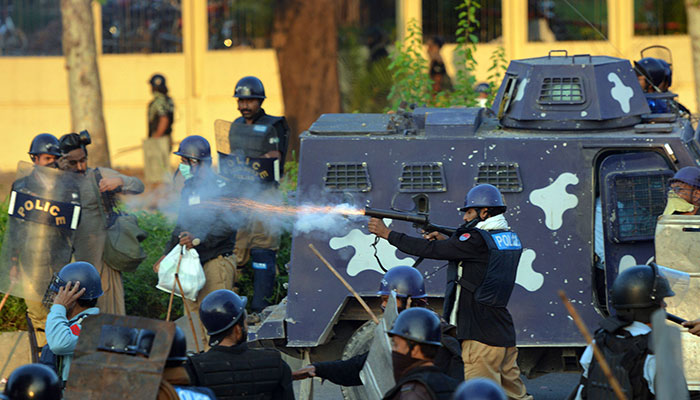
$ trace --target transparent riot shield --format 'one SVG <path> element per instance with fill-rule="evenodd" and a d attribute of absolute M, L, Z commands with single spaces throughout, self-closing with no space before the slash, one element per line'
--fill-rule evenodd
<path fill-rule="evenodd" d="M 684 319 L 693 320 L 700 317 L 700 305 L 697 301 L 700 296 L 700 216 L 692 215 L 663 215 L 658 219 L 655 235 L 655 256 L 657 264 L 672 268 L 686 273 L 689 277 L 687 284 L 687 289 L 684 289 L 684 278 L 680 275 L 660 269 L 661 273 L 668 279 L 672 289 L 682 302 L 670 297 L 664 300 L 669 304 L 667 311 Z M 684 331 L 681 335 L 682 341 L 682 351 L 684 355 L 684 365 L 688 386 L 692 390 L 700 390 L 700 340 Z"/>
<path fill-rule="evenodd" d="M 656 361 L 655 392 L 657 399 L 687 400 L 689 395 L 683 367 L 683 355 L 680 330 L 675 326 L 667 325 L 665 312 L 658 310 L 652 316 L 652 322 L 653 330 L 651 336 L 652 341 L 651 345 L 654 350 Z"/>
<path fill-rule="evenodd" d="M 65 400 L 78 399 L 127 400 L 156 399 L 166 361 L 171 348 L 175 330 L 175 323 L 139 317 L 100 314 L 86 318 L 82 324 L 81 334 L 75 349 L 64 394 Z"/>
<path fill-rule="evenodd" d="M 51 168 L 41 167 L 25 162 L 20 162 L 15 180 L 9 197 L 8 218 L 3 240 L 0 258 L 0 292 L 37 302 L 41 301 L 54 274 L 71 260 L 73 234 L 78 224 L 80 215 L 79 186 L 82 175 L 71 172 L 66 172 Z"/>
<path fill-rule="evenodd" d="M 360 377 L 366 392 L 366 399 L 371 400 L 377 399 L 382 399 L 385 393 L 395 385 L 391 355 L 392 351 L 392 347 L 387 333 L 391 328 L 398 315 L 397 305 L 395 292 L 392 292 L 390 296 L 382 318 L 376 328 L 366 361 L 360 373 Z"/>

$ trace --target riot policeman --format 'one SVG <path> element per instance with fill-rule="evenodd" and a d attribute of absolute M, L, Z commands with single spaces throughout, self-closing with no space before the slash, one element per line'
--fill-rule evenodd
<path fill-rule="evenodd" d="M 171 135 L 174 116 L 174 104 L 172 98 L 168 96 L 168 90 L 165 77 L 160 74 L 155 74 L 147 81 L 150 85 L 153 96 L 153 100 L 149 103 L 147 112 L 148 116 L 148 138 L 144 143 L 144 170 L 146 182 L 153 183 L 163 183 L 168 174 L 169 156 L 172 140 Z"/>
<path fill-rule="evenodd" d="M 62 395 L 61 390 L 61 383 L 55 372 L 49 367 L 39 364 L 28 364 L 15 369 L 8 378 L 4 393 L 6 397 L 0 397 L 12 400 L 60 400 Z"/>
<path fill-rule="evenodd" d="M 278 351 L 271 349 L 250 349 L 247 344 L 246 297 L 240 297 L 232 291 L 220 289 L 213 292 L 206 296 L 200 306 L 200 318 L 210 338 L 209 343 L 212 347 L 207 352 L 194 355 L 189 358 L 186 365 L 194 385 L 211 388 L 218 398 L 223 400 L 244 398 L 273 399 L 285 400 L 294 398 L 291 376 L 291 370 Z"/>
<path fill-rule="evenodd" d="M 58 139 L 54 136 L 48 133 L 43 133 L 38 135 L 32 140 L 28 154 L 29 154 L 32 161 L 35 165 L 56 167 L 56 160 L 61 156 Z"/>
<path fill-rule="evenodd" d="M 236 267 L 233 251 L 236 234 L 235 228 L 237 215 L 230 212 L 225 203 L 225 199 L 231 196 L 232 187 L 226 179 L 216 174 L 211 167 L 211 151 L 208 141 L 200 136 L 193 135 L 186 138 L 180 143 L 178 151 L 173 154 L 180 156 L 179 172 L 185 179 L 184 186 L 181 192 L 178 219 L 170 239 L 165 247 L 162 259 L 179 243 L 189 249 L 194 248 L 197 252 L 206 277 L 206 283 L 199 293 L 196 301 L 184 300 L 185 306 L 189 308 L 191 313 L 198 313 L 201 300 L 208 294 L 218 289 L 232 289 Z M 153 268 L 157 273 L 160 260 Z"/>
<path fill-rule="evenodd" d="M 435 400 L 451 398 L 458 385 L 459 381 L 445 374 L 435 365 L 434 360 L 438 350 L 441 346 L 441 335 L 440 318 L 432 311 L 422 308 L 413 308 L 402 312 L 394 322 L 391 330 L 387 333 L 392 342 L 392 362 L 396 385 L 385 394 L 384 400 L 430 399 Z"/>
<path fill-rule="evenodd" d="M 379 289 L 377 293 L 382 299 L 382 308 L 386 307 L 390 292 L 396 292 L 397 306 L 399 313 L 413 307 L 427 307 L 424 279 L 421 274 L 416 268 L 409 266 L 397 266 L 388 270 L 381 280 Z M 295 380 L 313 377 L 319 377 L 343 386 L 357 386 L 363 384 L 360 377 L 360 373 L 367 359 L 369 351 L 344 360 L 311 363 L 311 365 L 293 372 L 293 376 Z M 463 379 L 463 366 L 459 344 L 453 334 L 454 326 L 441 322 L 442 345 L 437 352 L 434 362 L 440 369 L 453 378 L 459 380 Z"/>
<path fill-rule="evenodd" d="M 460 385 L 455 393 L 454 400 L 507 400 L 502 388 L 493 381 L 486 378 L 476 378 L 461 384 Z"/>
<path fill-rule="evenodd" d="M 457 339 L 462 341 L 462 357 L 465 367 L 465 381 L 477 377 L 486 377 L 501 383 L 509 398 L 516 399 L 532 398 L 526 392 L 516 361 L 518 352 L 515 346 L 515 332 L 512 318 L 506 307 L 514 286 L 517 269 L 522 249 L 518 235 L 511 231 L 503 213 L 507 210 L 501 194 L 497 187 L 487 184 L 481 184 L 471 189 L 466 195 L 464 206 L 458 210 L 464 213 L 464 224 L 449 238 L 436 232 L 426 233 L 423 238 L 415 238 L 390 230 L 380 219 L 372 218 L 368 225 L 370 232 L 388 240 L 393 245 L 405 253 L 425 258 L 449 260 L 443 318 L 457 327 Z"/>
<path fill-rule="evenodd" d="M 187 359 L 187 346 L 185 332 L 178 326 L 176 326 L 173 340 L 163 373 L 163 379 L 160 386 L 157 400 L 165 400 L 187 398 L 184 394 L 198 394 L 197 399 L 216 399 L 214 393 L 208 388 L 192 387 L 190 378 L 184 366 L 184 364 Z"/>
<path fill-rule="evenodd" d="M 65 265 L 53 280 L 49 289 L 55 296 L 46 323 L 46 336 L 48 344 L 42 351 L 42 363 L 52 364 L 64 382 L 68 379 L 69 372 L 74 350 L 78 341 L 83 321 L 91 315 L 99 314 L 100 310 L 97 306 L 97 300 L 103 293 L 100 275 L 92 264 L 79 261 Z"/>
<path fill-rule="evenodd" d="M 669 182 L 670 189 L 668 195 L 668 200 L 664 211 L 664 215 L 672 214 L 691 215 L 697 214 L 700 204 L 700 168 L 692 166 L 682 168 L 676 172 Z"/>
<path fill-rule="evenodd" d="M 651 329 L 650 325 L 653 312 L 666 306 L 664 299 L 675 295 L 661 267 L 653 263 L 649 265 L 638 265 L 625 270 L 617 276 L 612 287 L 611 298 L 615 314 L 601 321 L 601 328 L 595 333 L 595 341 L 613 371 L 627 397 L 631 399 L 654 399 L 655 357 L 649 345 Z M 593 349 L 588 345 L 580 360 L 583 371 L 576 399 L 616 399 L 611 386 L 597 361 L 593 357 Z"/>
<path fill-rule="evenodd" d="M 261 105 L 266 97 L 263 84 L 257 77 L 247 76 L 242 78 L 237 82 L 234 93 L 241 116 L 234 121 L 231 127 L 232 133 L 238 124 L 270 126 L 274 129 L 274 134 L 250 139 L 243 152 L 245 157 L 264 158 L 270 158 L 279 160 L 279 175 L 283 171 L 289 138 L 289 128 L 285 118 L 267 115 Z M 251 258 L 254 275 L 254 294 L 251 303 L 251 308 L 253 313 L 250 317 L 252 322 L 258 322 L 257 314 L 270 304 L 267 299 L 273 294 L 276 272 L 276 255 L 280 242 L 280 232 L 272 232 L 257 221 L 250 221 L 245 229 L 240 229 L 237 234 L 235 251 L 238 266 L 243 267 Z M 276 190 L 273 185 L 266 190 Z M 233 142 L 231 148 L 238 147 Z"/>
<path fill-rule="evenodd" d="M 115 215 L 113 211 L 115 198 L 118 192 L 124 194 L 137 194 L 143 192 L 144 186 L 140 179 L 124 175 L 106 167 L 88 168 L 88 156 L 87 147 L 91 142 L 88 131 L 78 133 L 72 133 L 62 136 L 59 141 L 61 153 L 58 163 L 60 169 L 77 173 L 81 177 L 79 194 L 82 207 L 79 224 L 75 233 L 73 254 L 75 261 L 87 261 L 96 268 L 100 275 L 105 293 L 99 300 L 99 306 L 103 313 L 125 315 L 124 294 L 122 279 L 119 265 L 110 265 L 103 259 L 108 223 Z"/>

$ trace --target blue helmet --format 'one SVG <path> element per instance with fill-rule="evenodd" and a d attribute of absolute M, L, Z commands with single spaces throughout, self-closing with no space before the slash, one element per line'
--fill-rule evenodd
<path fill-rule="evenodd" d="M 34 137 L 31 143 L 30 148 L 28 153 L 31 155 L 49 154 L 57 157 L 61 156 L 59 145 L 59 141 L 54 135 L 47 133 L 43 133 Z"/>
<path fill-rule="evenodd" d="M 91 300 L 96 299 L 103 295 L 100 275 L 93 265 L 87 262 L 79 261 L 65 265 L 53 279 L 50 285 L 50 291 L 58 292 L 60 288 L 66 286 L 68 282 L 80 282 L 80 288 L 85 288 L 86 290 L 83 295 L 78 299 L 83 300 Z"/>
<path fill-rule="evenodd" d="M 671 64 L 669 64 L 666 60 L 659 58 L 659 62 L 663 65 L 665 74 L 665 80 L 669 87 L 672 83 L 672 71 Z"/>
<path fill-rule="evenodd" d="M 201 322 L 207 330 L 207 335 L 211 336 L 225 331 L 236 324 L 244 317 L 247 297 L 240 297 L 233 291 L 224 289 L 220 289 L 212 292 L 205 297 L 200 305 L 199 310 Z"/>
<path fill-rule="evenodd" d="M 674 175 L 669 181 L 669 183 L 678 182 L 682 182 L 692 186 L 700 188 L 700 168 L 692 166 L 684 167 L 677 171 Z"/>
<path fill-rule="evenodd" d="M 456 391 L 455 390 L 454 400 L 506 400 L 507 398 L 502 388 L 492 380 L 485 378 L 474 378 L 460 384 Z"/>
<path fill-rule="evenodd" d="M 46 365 L 40 364 L 27 364 L 16 369 L 11 373 L 7 381 L 4 394 L 11 400 L 60 400 L 62 396 L 61 384 L 55 371 Z"/>
<path fill-rule="evenodd" d="M 458 210 L 463 212 L 470 208 L 489 208 L 493 209 L 491 216 L 501 214 L 506 211 L 506 207 L 499 189 L 493 185 L 487 184 L 479 184 L 470 190 L 465 197 L 464 206 Z"/>
<path fill-rule="evenodd" d="M 638 73 L 645 76 L 653 85 L 657 87 L 661 85 L 664 81 L 666 77 L 666 69 L 663 63 L 659 59 L 650 57 L 645 57 L 635 63 L 635 68 Z"/>
<path fill-rule="evenodd" d="M 390 269 L 385 274 L 380 282 L 380 287 L 377 294 L 382 295 L 389 295 L 392 291 L 396 292 L 397 297 L 426 298 L 424 279 L 422 275 L 416 268 L 409 266 L 397 266 Z"/>
<path fill-rule="evenodd" d="M 404 339 L 421 344 L 442 346 L 441 341 L 442 335 L 440 318 L 431 310 L 424 308 L 409 308 L 398 315 L 391 329 L 387 334 L 390 336 L 398 336 Z"/>
<path fill-rule="evenodd" d="M 197 135 L 193 135 L 187 137 L 180 142 L 178 151 L 173 154 L 183 157 L 200 161 L 205 160 L 211 160 L 211 152 L 209 142 L 203 137 Z"/>
<path fill-rule="evenodd" d="M 266 98 L 265 93 L 264 87 L 261 81 L 257 77 L 251 76 L 247 76 L 240 79 L 237 83 L 234 92 L 234 97 L 239 98 L 246 99 L 253 98 L 262 100 Z"/>
<path fill-rule="evenodd" d="M 187 348 L 186 337 L 184 331 L 180 327 L 176 325 L 174 336 L 170 351 L 167 359 L 167 363 L 173 365 L 178 365 L 186 361 L 187 357 Z"/>

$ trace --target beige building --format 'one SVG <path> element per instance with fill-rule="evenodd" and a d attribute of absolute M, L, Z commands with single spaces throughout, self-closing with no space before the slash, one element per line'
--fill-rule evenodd
<path fill-rule="evenodd" d="M 141 141 L 147 136 L 146 107 L 151 98 L 148 80 L 152 73 L 164 73 L 176 107 L 173 135 L 176 142 L 190 134 L 201 134 L 212 141 L 214 119 L 231 119 L 238 116 L 232 93 L 236 81 L 246 75 L 256 75 L 264 82 L 268 98 L 264 108 L 271 114 L 284 114 L 278 66 L 269 38 L 273 0 L 108 0 L 102 6 L 95 2 L 93 8 L 99 55 L 98 59 L 104 98 L 104 110 L 113 166 L 142 166 Z M 639 12 L 649 2 L 660 7 L 670 2 L 661 0 L 570 0 L 571 4 L 610 40 L 605 40 L 574 13 L 575 25 L 558 13 L 571 15 L 573 10 L 559 9 L 552 11 L 550 2 L 542 0 L 484 0 L 481 12 L 482 29 L 480 35 L 487 42 L 477 47 L 477 78 L 485 81 L 491 54 L 502 45 L 509 59 L 547 55 L 550 50 L 567 50 L 569 54 L 603 54 L 638 60 L 640 50 L 651 44 L 665 45 L 673 51 L 674 76 L 673 89 L 688 108 L 696 110 L 690 39 L 671 22 L 662 21 L 661 36 L 645 28 L 638 15 L 654 15 L 653 5 L 648 12 Z M 60 27 L 50 30 L 56 20 L 58 1 L 34 0 L 0 0 L 0 120 L 2 124 L 2 145 L 0 149 L 0 170 L 13 170 L 18 160 L 25 160 L 31 137 L 43 131 L 59 136 L 71 130 L 66 73 L 60 51 Z M 415 19 L 427 32 L 453 29 L 445 20 L 457 17 L 451 8 L 460 1 L 396 0 L 392 12 L 398 37 L 405 32 L 408 21 Z M 448 72 L 454 73 L 452 54 L 455 45 L 447 44 L 443 50 Z M 26 10 L 45 7 L 42 19 Z M 576 27 L 576 33 L 561 32 L 567 25 Z M 368 4 L 368 0 L 354 0 L 347 3 Z M 444 15 L 435 15 L 439 8 Z"/>

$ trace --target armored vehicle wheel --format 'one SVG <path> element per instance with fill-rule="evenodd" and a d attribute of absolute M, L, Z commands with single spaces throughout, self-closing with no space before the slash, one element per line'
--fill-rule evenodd
<path fill-rule="evenodd" d="M 376 324 L 370 320 L 362 325 L 353 333 L 343 349 L 342 359 L 348 359 L 352 357 L 363 353 L 369 351 L 370 346 L 372 341 Z M 364 386 L 355 386 L 351 387 L 341 387 L 344 400 L 365 400 L 367 397 L 365 393 Z"/>

